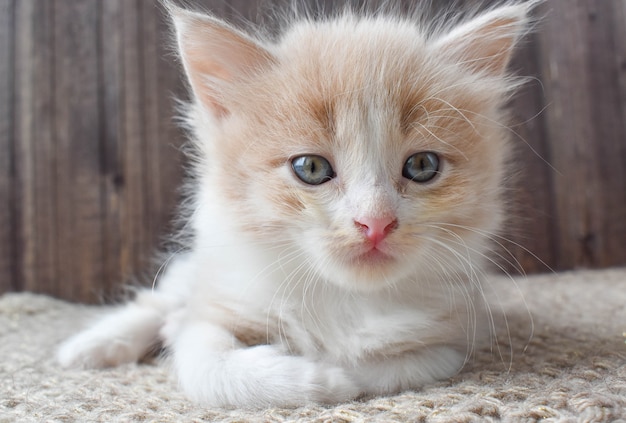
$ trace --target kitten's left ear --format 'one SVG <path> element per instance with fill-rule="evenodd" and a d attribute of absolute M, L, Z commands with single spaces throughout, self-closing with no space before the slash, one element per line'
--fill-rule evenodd
<path fill-rule="evenodd" d="M 465 22 L 454 28 L 435 43 L 435 48 L 443 54 L 468 67 L 475 71 L 481 72 L 493 76 L 498 76 L 504 73 L 509 62 L 513 48 L 518 40 L 529 27 L 529 12 L 539 1 L 534 0 L 516 4 L 498 7 Z"/>
<path fill-rule="evenodd" d="M 196 97 L 205 107 L 218 118 L 230 113 L 224 102 L 224 93 L 228 87 L 236 84 L 238 79 L 258 71 L 273 61 L 272 55 L 255 40 L 218 19 L 207 15 L 182 9 L 165 0 L 163 4 L 168 10 L 174 23 L 179 52 L 192 89 Z"/>

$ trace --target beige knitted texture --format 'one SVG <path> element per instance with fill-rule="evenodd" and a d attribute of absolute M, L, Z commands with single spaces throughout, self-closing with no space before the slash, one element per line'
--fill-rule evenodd
<path fill-rule="evenodd" d="M 237 422 L 283 422 L 287 421 L 340 422 L 471 422 L 475 421 L 548 422 L 605 422 L 626 421 L 626 349 L 623 334 L 626 329 L 626 268 L 593 272 L 579 272 L 511 280 L 499 277 L 485 285 L 485 293 L 491 300 L 497 334 L 490 346 L 480 349 L 463 371 L 453 378 L 420 391 L 328 407 L 308 406 L 297 409 L 272 409 L 260 411 L 206 409 L 195 405 L 185 399 L 162 364 L 129 365 L 115 369 L 82 371 L 61 369 L 54 363 L 53 352 L 58 342 L 85 325 L 103 308 L 77 306 L 33 294 L 7 294 L 0 298 L 0 422 L 123 422 L 127 421 L 186 422 L 216 421 Z M 533 315 L 534 327 L 528 315 Z"/>

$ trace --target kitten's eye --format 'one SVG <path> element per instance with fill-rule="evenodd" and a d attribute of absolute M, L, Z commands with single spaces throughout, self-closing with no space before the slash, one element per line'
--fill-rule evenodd
<path fill-rule="evenodd" d="M 315 155 L 306 155 L 297 157 L 292 160 L 292 167 L 297 177 L 304 182 L 311 185 L 319 185 L 324 183 L 335 177 L 335 174 L 329 162 L 323 157 Z"/>
<path fill-rule="evenodd" d="M 421 152 L 412 155 L 407 160 L 404 165 L 402 173 L 403 177 L 404 177 L 418 183 L 423 183 L 432 180 L 438 173 L 440 160 L 436 153 L 428 152 Z"/>

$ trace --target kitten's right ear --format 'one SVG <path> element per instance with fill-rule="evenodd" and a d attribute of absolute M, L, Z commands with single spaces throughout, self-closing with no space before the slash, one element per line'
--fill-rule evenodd
<path fill-rule="evenodd" d="M 229 111 L 223 101 L 223 88 L 235 83 L 237 79 L 259 70 L 273 61 L 273 57 L 268 51 L 242 32 L 235 29 L 219 19 L 199 13 L 182 9 L 164 0 L 163 3 L 173 20 L 179 52 L 188 78 L 194 94 L 199 101 L 218 118 L 227 115 Z"/>
<path fill-rule="evenodd" d="M 456 27 L 436 42 L 435 49 L 459 62 L 473 70 L 492 76 L 500 76 L 505 72 L 514 46 L 523 33 L 528 30 L 529 22 L 529 12 L 543 0 L 528 0 L 523 2 L 513 3 L 494 8 Z"/>

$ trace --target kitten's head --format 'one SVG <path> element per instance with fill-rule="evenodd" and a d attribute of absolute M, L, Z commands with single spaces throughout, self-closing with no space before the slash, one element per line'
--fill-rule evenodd
<path fill-rule="evenodd" d="M 203 181 L 216 187 L 240 229 L 256 240 L 275 242 L 299 251 L 315 271 L 334 283 L 356 290 L 373 290 L 406 279 L 426 278 L 432 273 L 469 272 L 485 250 L 486 239 L 499 227 L 502 213 L 501 191 L 508 148 L 501 107 L 515 83 L 505 73 L 513 45 L 526 28 L 529 3 L 499 7 L 429 34 L 416 23 L 395 17 L 357 17 L 349 13 L 326 21 L 301 20 L 292 25 L 276 42 L 262 41 L 237 30 L 210 16 L 172 9 L 180 52 L 195 99 L 189 116 L 203 160 L 199 164 Z"/>

